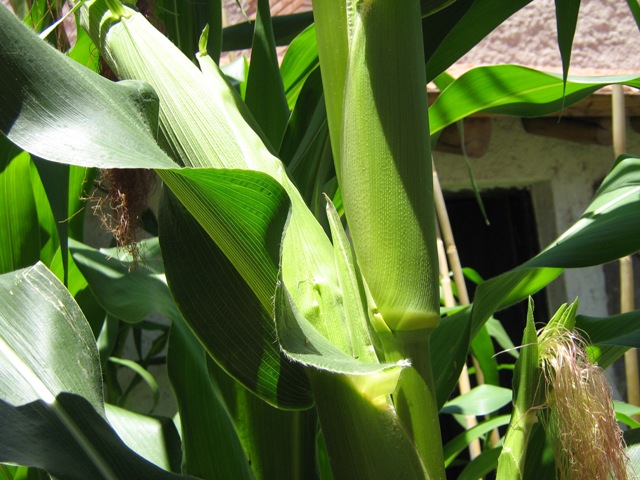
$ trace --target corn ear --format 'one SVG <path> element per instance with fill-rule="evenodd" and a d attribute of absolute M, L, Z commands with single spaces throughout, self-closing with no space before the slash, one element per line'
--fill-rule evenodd
<path fill-rule="evenodd" d="M 273 265 L 256 274 L 255 263 L 243 253 L 241 234 L 226 243 L 223 251 L 257 294 L 263 306 L 271 312 L 279 268 L 296 304 L 305 316 L 328 340 L 345 353 L 353 352 L 352 339 L 345 332 L 345 321 L 342 309 L 337 307 L 344 302 L 336 271 L 333 245 L 289 178 L 282 163 L 251 127 L 256 125 L 249 113 L 226 83 L 220 72 L 203 52 L 199 56 L 202 72 L 140 14 L 124 7 L 125 14 L 117 16 L 109 12 L 102 0 L 83 3 L 81 23 L 85 26 L 118 77 L 143 80 L 152 86 L 160 99 L 160 138 L 171 155 L 186 167 L 203 168 L 249 169 L 265 173 L 277 181 L 287 193 L 291 202 L 291 213 L 283 240 L 280 265 Z M 204 225 L 201 215 L 212 215 L 202 204 L 200 197 L 175 174 L 159 171 L 165 182 L 182 195 L 181 201 L 202 205 L 191 213 Z M 223 224 L 207 230 L 212 237 L 228 235 Z"/>
<path fill-rule="evenodd" d="M 352 37 L 345 89 L 341 164 L 341 184 L 344 206 L 359 263 L 380 313 L 391 330 L 409 330 L 436 327 L 439 323 L 438 267 L 437 263 L 426 88 L 419 1 L 365 0 L 359 2 Z"/>

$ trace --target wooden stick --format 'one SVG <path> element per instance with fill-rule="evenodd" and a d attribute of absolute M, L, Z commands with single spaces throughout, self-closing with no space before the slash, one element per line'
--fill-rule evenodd
<path fill-rule="evenodd" d="M 622 85 L 613 85 L 612 96 L 612 115 L 614 156 L 617 158 L 626 151 L 626 119 L 624 91 Z M 619 259 L 620 271 L 620 308 L 622 314 L 635 310 L 633 263 L 631 255 Z M 624 355 L 627 390 L 627 401 L 634 405 L 640 405 L 640 379 L 637 349 L 629 349 Z"/>

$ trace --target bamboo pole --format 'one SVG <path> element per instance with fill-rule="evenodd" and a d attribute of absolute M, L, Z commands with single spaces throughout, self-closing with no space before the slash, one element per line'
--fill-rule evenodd
<path fill-rule="evenodd" d="M 617 158 L 626 151 L 626 118 L 624 93 L 622 85 L 613 85 L 612 100 L 612 120 L 614 156 Z M 620 271 L 620 308 L 622 314 L 635 310 L 633 264 L 631 255 L 619 259 Z M 640 379 L 637 349 L 629 349 L 624 355 L 627 392 L 627 401 L 634 405 L 640 405 Z"/>
<path fill-rule="evenodd" d="M 439 268 L 445 308 L 455 307 L 456 303 L 451 281 L 449 274 L 449 266 L 440 228 L 436 223 L 437 231 L 437 241 Z M 458 387 L 461 395 L 469 392 L 471 388 L 467 366 L 465 361 L 458 382 Z M 469 450 L 470 458 L 474 459 L 482 453 L 481 445 L 478 439 L 474 439 L 469 445 Z M 465 425 L 467 429 L 471 429 L 478 424 L 476 417 L 468 414 L 465 418 Z M 437 175 L 434 169 L 434 183 Z"/>
<path fill-rule="evenodd" d="M 449 278 L 449 268 L 453 274 L 453 281 L 457 287 L 459 305 L 469 305 L 470 301 L 457 248 L 438 175 L 434 164 L 433 166 L 434 195 L 437 223 L 438 253 L 445 306 L 455 306 L 455 300 L 451 291 L 450 295 L 445 289 L 445 284 L 451 289 L 451 282 Z M 461 395 L 470 391 L 470 382 L 468 370 L 465 362 L 458 383 L 458 387 Z M 480 442 L 476 439 L 469 446 L 470 459 L 475 459 L 481 452 Z M 484 377 L 477 361 L 473 358 L 478 384 L 484 383 Z M 478 424 L 476 416 L 465 416 L 465 424 L 468 429 L 472 428 Z M 495 429 L 491 435 L 491 443 L 495 445 L 499 442 L 499 432 Z M 447 305 L 448 301 L 452 301 L 451 305 Z"/>

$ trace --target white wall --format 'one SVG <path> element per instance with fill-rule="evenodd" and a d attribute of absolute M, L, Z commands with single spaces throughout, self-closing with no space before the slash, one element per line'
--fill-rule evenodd
<path fill-rule="evenodd" d="M 576 74 L 592 72 L 596 70 L 640 71 L 640 32 L 631 15 L 625 0 L 583 0 L 580 11 L 572 56 L 572 67 Z M 546 70 L 561 71 L 561 61 L 557 44 L 554 0 L 535 0 L 530 4 L 515 14 L 460 60 L 459 63 L 478 65 L 482 64 L 513 63 L 541 68 Z"/>

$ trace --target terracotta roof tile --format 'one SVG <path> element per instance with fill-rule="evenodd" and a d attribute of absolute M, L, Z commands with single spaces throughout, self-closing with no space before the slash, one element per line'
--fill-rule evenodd
<path fill-rule="evenodd" d="M 231 25 L 242 22 L 246 20 L 245 14 L 251 19 L 255 18 L 255 14 L 257 5 L 257 0 L 238 0 L 242 8 L 241 9 L 236 0 L 224 0 L 224 6 L 227 17 L 227 24 Z M 271 12 L 272 16 L 279 15 L 283 15 L 312 10 L 311 0 L 270 0 Z"/>

